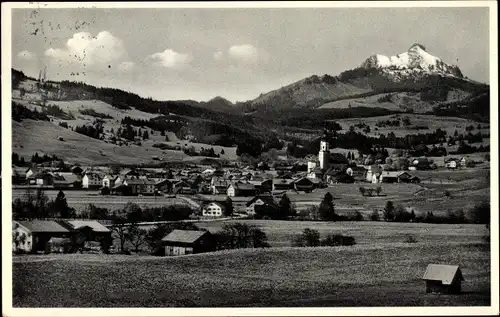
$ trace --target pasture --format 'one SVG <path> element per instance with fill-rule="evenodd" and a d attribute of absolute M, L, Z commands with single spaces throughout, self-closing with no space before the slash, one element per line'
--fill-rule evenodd
<path fill-rule="evenodd" d="M 484 244 L 469 242 L 453 242 L 407 244 L 399 242 L 363 244 L 346 247 L 244 249 L 175 257 L 132 256 L 114 255 L 58 255 L 13 257 L 13 307 L 237 307 L 320 306 L 326 307 L 373 306 L 482 306 L 490 304 L 490 283 L 489 248 Z M 425 286 L 421 278 L 428 263 L 453 263 L 461 266 L 465 278 L 462 294 L 453 296 L 445 295 L 425 294 Z"/>

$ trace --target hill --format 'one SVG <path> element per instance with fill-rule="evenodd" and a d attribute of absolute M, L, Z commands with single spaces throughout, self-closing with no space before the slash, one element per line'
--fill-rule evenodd
<path fill-rule="evenodd" d="M 425 243 L 407 244 L 399 242 L 376 245 L 358 245 L 350 247 L 282 248 L 236 250 L 194 255 L 161 258 L 149 256 L 89 255 L 67 255 L 29 256 L 14 258 L 13 269 L 13 305 L 18 307 L 256 307 L 305 306 L 341 307 L 358 306 L 486 306 L 490 304 L 489 250 L 477 242 L 440 242 L 436 244 Z M 425 294 L 425 284 L 421 279 L 428 263 L 455 263 L 461 266 L 465 279 L 462 296 L 442 296 Z M 443 227 L 449 235 L 454 235 L 454 228 Z"/>

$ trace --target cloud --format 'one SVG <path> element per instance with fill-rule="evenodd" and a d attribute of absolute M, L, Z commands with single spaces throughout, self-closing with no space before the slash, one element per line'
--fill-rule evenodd
<path fill-rule="evenodd" d="M 214 53 L 213 56 L 215 60 L 221 60 L 223 56 L 223 52 L 222 51 L 218 51 Z"/>
<path fill-rule="evenodd" d="M 126 72 L 132 71 L 135 67 L 135 63 L 130 61 L 126 61 L 121 63 L 117 66 L 119 71 Z"/>
<path fill-rule="evenodd" d="M 168 68 L 174 69 L 175 68 L 181 68 L 189 64 L 191 60 L 191 56 L 188 54 L 178 53 L 171 49 L 167 49 L 162 52 L 153 53 L 146 58 L 151 61 L 155 64 Z"/>
<path fill-rule="evenodd" d="M 114 36 L 109 31 L 102 31 L 95 36 L 94 38 L 91 33 L 85 32 L 81 32 L 73 34 L 73 37 L 68 40 L 65 48 L 50 48 L 45 51 L 44 55 L 54 59 L 65 61 L 73 63 L 83 64 L 88 66 L 93 65 L 102 65 L 118 61 L 126 55 L 126 51 L 124 46 L 122 40 Z"/>
<path fill-rule="evenodd" d="M 256 63 L 259 59 L 259 50 L 254 46 L 250 44 L 244 44 L 242 45 L 235 45 L 230 47 L 228 51 L 229 56 L 233 59 L 239 61 L 249 63 Z"/>
<path fill-rule="evenodd" d="M 34 60 L 36 58 L 36 54 L 33 53 L 29 51 L 25 50 L 22 51 L 17 54 L 17 56 L 18 58 L 26 60 Z"/>

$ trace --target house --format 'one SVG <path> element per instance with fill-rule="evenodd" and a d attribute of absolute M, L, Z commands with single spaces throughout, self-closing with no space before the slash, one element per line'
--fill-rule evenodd
<path fill-rule="evenodd" d="M 411 165 L 412 168 L 413 166 L 415 170 L 430 170 L 431 168 L 431 163 L 428 158 L 424 157 L 420 157 L 412 160 Z"/>
<path fill-rule="evenodd" d="M 34 179 L 33 177 L 40 172 L 37 168 L 33 167 L 28 168 L 25 172 L 27 180 L 28 179 L 32 178 Z"/>
<path fill-rule="evenodd" d="M 299 191 L 310 192 L 315 188 L 313 183 L 309 178 L 303 177 L 299 179 L 298 178 L 295 182 L 294 180 L 294 186 L 295 190 Z"/>
<path fill-rule="evenodd" d="M 308 171 L 307 177 L 310 178 L 323 178 L 324 172 L 323 170 L 317 167 L 318 168 L 315 168 L 309 172 Z"/>
<path fill-rule="evenodd" d="M 187 183 L 188 182 L 182 180 L 178 180 L 178 181 L 173 182 L 172 187 L 173 193 L 178 194 L 183 194 L 181 193 L 187 194 L 191 194 L 191 185 Z"/>
<path fill-rule="evenodd" d="M 27 252 L 38 251 L 43 251 L 45 250 L 50 239 L 54 237 L 63 238 L 72 238 L 72 232 L 55 221 L 41 220 L 32 220 L 30 221 L 13 221 L 13 236 L 18 237 L 13 242 L 13 249 Z M 16 241 L 20 242 L 16 245 Z"/>
<path fill-rule="evenodd" d="M 461 283 L 464 279 L 461 271 L 458 265 L 429 264 L 424 274 L 423 278 L 426 282 L 426 293 L 436 293 L 453 294 L 457 294 L 461 292 Z"/>
<path fill-rule="evenodd" d="M 274 191 L 287 190 L 294 189 L 294 181 L 293 179 L 275 178 L 273 180 L 273 185 L 272 190 Z"/>
<path fill-rule="evenodd" d="M 264 179 L 260 177 L 256 177 L 252 180 L 248 181 L 248 183 L 254 185 L 255 188 L 258 193 L 270 192 L 272 190 L 272 186 L 273 182 L 272 179 Z"/>
<path fill-rule="evenodd" d="M 84 171 L 83 170 L 80 166 L 76 165 L 72 167 L 70 168 L 72 169 L 70 169 L 73 174 L 78 175 L 82 175 L 80 174 Z"/>
<path fill-rule="evenodd" d="M 34 178 L 36 186 L 37 185 L 46 186 L 53 185 L 54 178 L 53 174 L 46 172 L 40 172 L 32 176 Z"/>
<path fill-rule="evenodd" d="M 26 183 L 27 179 L 26 174 L 26 168 L 22 167 L 20 167 L 12 166 L 12 184 L 22 184 Z"/>
<path fill-rule="evenodd" d="M 129 187 L 130 189 L 130 193 L 134 195 L 139 195 L 137 194 L 146 195 L 153 195 L 155 192 L 155 182 L 147 179 L 127 179 L 122 183 L 125 185 Z"/>
<path fill-rule="evenodd" d="M 237 182 L 237 183 L 230 184 L 227 189 L 227 196 L 231 197 L 240 196 L 247 197 L 251 196 L 255 196 L 257 192 L 255 186 L 253 185 L 254 184 Z"/>
<path fill-rule="evenodd" d="M 155 190 L 164 193 L 169 193 L 171 192 L 173 187 L 173 183 L 172 180 L 166 179 L 160 179 L 155 182 Z"/>
<path fill-rule="evenodd" d="M 382 172 L 382 169 L 377 165 L 369 165 L 366 174 L 366 181 L 373 183 L 379 183 L 379 178 Z"/>
<path fill-rule="evenodd" d="M 409 173 L 405 172 L 395 171 L 382 171 L 381 175 L 380 176 L 380 183 L 399 183 L 404 182 L 408 183 L 412 177 Z"/>
<path fill-rule="evenodd" d="M 463 167 L 469 167 L 474 166 L 474 161 L 468 157 L 462 157 L 459 162 L 460 166 Z"/>
<path fill-rule="evenodd" d="M 459 160 L 458 160 L 454 158 L 451 158 L 445 161 L 445 166 L 449 169 L 455 169 L 459 167 Z"/>
<path fill-rule="evenodd" d="M 86 173 L 85 173 L 82 179 L 82 187 L 85 188 L 91 189 L 92 187 L 93 189 L 100 188 L 102 185 L 101 178 L 99 174 L 92 172 L 88 172 Z"/>
<path fill-rule="evenodd" d="M 213 195 L 222 194 L 227 194 L 227 189 L 230 184 L 227 180 L 217 177 L 213 177 L 211 181 L 210 185 L 212 189 L 212 193 Z"/>
<path fill-rule="evenodd" d="M 221 204 L 217 202 L 207 202 L 209 203 L 205 203 L 202 207 L 202 216 L 209 217 L 221 217 L 223 214 L 224 210 L 224 206 Z"/>
<path fill-rule="evenodd" d="M 180 230 L 176 229 L 162 239 L 162 245 L 165 251 L 165 256 L 169 256 L 193 254 L 207 252 L 215 251 L 216 247 L 214 236 L 210 232 L 206 231 L 184 230 Z"/>
<path fill-rule="evenodd" d="M 128 168 L 126 168 L 121 171 L 120 170 L 119 176 L 123 178 L 121 179 L 130 178 L 137 178 L 139 175 L 139 173 L 135 170 Z"/>
<path fill-rule="evenodd" d="M 256 206 L 257 208 L 265 206 L 272 208 L 278 208 L 278 204 L 271 195 L 261 195 L 255 197 L 246 203 L 246 207 L 245 210 L 248 215 L 255 215 L 256 211 Z"/>
<path fill-rule="evenodd" d="M 104 176 L 102 180 L 102 187 L 106 187 L 111 188 L 115 185 L 115 182 L 118 177 L 116 176 L 110 175 L 108 174 Z"/>
<path fill-rule="evenodd" d="M 95 220 L 69 220 L 64 222 L 69 224 L 71 229 L 79 231 L 84 233 L 86 241 L 96 241 L 100 239 L 104 239 L 110 242 L 112 241 L 112 231 L 97 221 Z"/>
<path fill-rule="evenodd" d="M 331 174 L 327 175 L 327 184 L 349 183 L 354 183 L 354 178 L 350 175 L 343 171 L 338 171 L 340 172 L 333 172 L 331 176 Z"/>

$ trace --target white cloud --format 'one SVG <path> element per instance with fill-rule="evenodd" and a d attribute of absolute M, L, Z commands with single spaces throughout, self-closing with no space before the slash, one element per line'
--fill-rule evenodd
<path fill-rule="evenodd" d="M 147 59 L 153 61 L 153 63 L 157 64 L 166 68 L 181 68 L 187 65 L 191 60 L 191 56 L 188 54 L 178 53 L 171 49 L 167 49 L 162 52 L 155 53 L 148 56 Z"/>
<path fill-rule="evenodd" d="M 36 56 L 37 55 L 29 51 L 25 50 L 22 51 L 17 54 L 17 56 L 18 58 L 26 60 L 34 60 Z"/>
<path fill-rule="evenodd" d="M 121 63 L 117 66 L 119 71 L 126 72 L 132 71 L 135 67 L 135 63 L 130 61 L 126 61 Z"/>
<path fill-rule="evenodd" d="M 102 31 L 94 37 L 89 32 L 81 32 L 73 34 L 73 37 L 68 40 L 65 48 L 50 48 L 46 50 L 44 54 L 49 57 L 63 61 L 74 62 L 80 64 L 84 64 L 88 66 L 93 65 L 103 65 L 108 63 L 115 62 L 119 60 L 127 54 L 124 46 L 122 40 L 114 36 L 109 31 Z"/>
<path fill-rule="evenodd" d="M 221 60 L 223 56 L 223 52 L 222 51 L 218 51 L 214 53 L 213 56 L 215 60 Z"/>
<path fill-rule="evenodd" d="M 259 50 L 254 46 L 250 44 L 244 44 L 242 45 L 235 45 L 230 47 L 228 51 L 229 56 L 234 59 L 240 61 L 248 63 L 256 63 L 259 59 Z"/>

